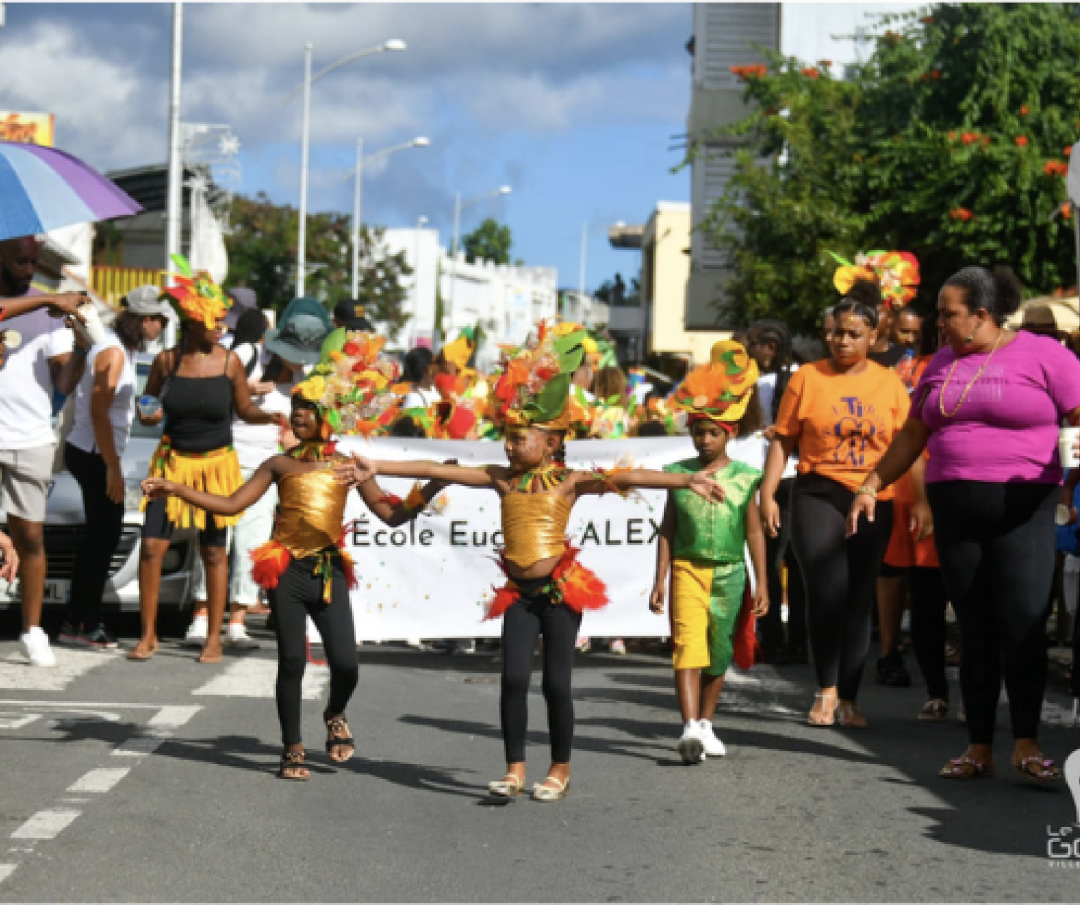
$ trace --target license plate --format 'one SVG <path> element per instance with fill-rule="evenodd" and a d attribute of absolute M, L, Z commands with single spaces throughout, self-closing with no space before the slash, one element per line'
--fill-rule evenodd
<path fill-rule="evenodd" d="M 71 580 L 55 579 L 47 579 L 45 582 L 44 595 L 44 603 L 66 603 L 69 597 L 71 585 Z"/>

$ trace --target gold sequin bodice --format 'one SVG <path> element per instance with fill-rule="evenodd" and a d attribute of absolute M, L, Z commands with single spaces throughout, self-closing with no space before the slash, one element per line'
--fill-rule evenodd
<path fill-rule="evenodd" d="M 556 556 L 561 556 L 565 548 L 566 529 L 572 506 L 565 498 L 553 492 L 533 493 L 518 493 L 506 494 L 502 499 L 501 516 L 505 547 L 503 555 L 507 561 L 522 569 L 527 569 L 539 561 Z"/>
<path fill-rule="evenodd" d="M 307 472 L 294 472 L 283 474 L 278 481 L 279 501 L 277 518 L 273 538 L 287 548 L 294 558 L 301 559 L 337 543 L 341 534 L 348 492 L 348 486 L 337 481 L 331 467 Z"/>

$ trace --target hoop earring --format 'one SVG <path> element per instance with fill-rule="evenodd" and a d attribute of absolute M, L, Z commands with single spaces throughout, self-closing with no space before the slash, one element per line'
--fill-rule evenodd
<path fill-rule="evenodd" d="M 976 327 L 968 337 L 964 341 L 965 344 L 970 344 L 973 342 L 976 335 L 978 331 L 979 327 Z"/>

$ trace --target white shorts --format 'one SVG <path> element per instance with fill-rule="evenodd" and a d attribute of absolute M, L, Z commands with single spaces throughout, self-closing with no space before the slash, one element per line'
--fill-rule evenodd
<path fill-rule="evenodd" d="M 30 522 L 44 523 L 49 489 L 52 478 L 56 444 L 44 446 L 18 450 L 0 450 L 0 507 L 10 516 L 15 516 Z"/>

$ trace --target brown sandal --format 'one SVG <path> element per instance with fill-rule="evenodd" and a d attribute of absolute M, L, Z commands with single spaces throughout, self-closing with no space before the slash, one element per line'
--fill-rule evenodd
<path fill-rule="evenodd" d="M 981 778 L 988 778 L 994 774 L 994 764 L 977 761 L 968 755 L 964 755 L 950 760 L 939 772 L 940 777 L 957 780 L 971 780 Z"/>
<path fill-rule="evenodd" d="M 355 744 L 348 727 L 347 721 L 343 715 L 331 718 L 324 718 L 326 727 L 331 736 L 326 743 L 326 749 L 332 760 L 337 763 L 342 763 L 351 759 L 355 750 Z M 348 748 L 343 756 L 335 756 L 334 748 Z"/>
<path fill-rule="evenodd" d="M 1041 752 L 1023 758 L 1013 763 L 1013 768 L 1025 778 L 1039 784 L 1059 780 L 1063 777 L 1061 771 L 1051 759 L 1047 758 Z"/>

